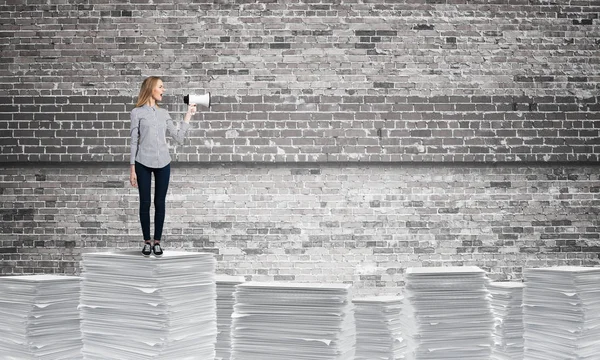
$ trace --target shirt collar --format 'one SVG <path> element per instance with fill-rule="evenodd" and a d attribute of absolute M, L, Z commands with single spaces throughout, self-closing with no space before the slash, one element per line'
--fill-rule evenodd
<path fill-rule="evenodd" d="M 159 109 L 155 106 L 153 107 L 147 104 L 145 104 L 141 107 L 149 110 L 156 110 Z"/>

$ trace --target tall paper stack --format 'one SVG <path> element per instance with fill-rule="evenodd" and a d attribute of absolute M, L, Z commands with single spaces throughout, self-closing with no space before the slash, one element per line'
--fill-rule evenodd
<path fill-rule="evenodd" d="M 217 327 L 216 360 L 229 360 L 231 356 L 231 334 L 232 316 L 235 300 L 234 296 L 235 286 L 244 282 L 245 278 L 242 276 L 238 276 L 216 275 L 217 303 Z"/>
<path fill-rule="evenodd" d="M 0 277 L 0 359 L 13 360 L 43 360 L 82 359 L 82 341 L 80 327 L 80 315 L 78 310 L 80 290 L 80 278 L 72 276 L 48 275 L 32 275 L 30 276 L 12 276 Z"/>
<path fill-rule="evenodd" d="M 522 360 L 524 352 L 523 298 L 524 283 L 520 282 L 491 282 L 488 287 L 491 294 L 491 301 L 492 309 L 495 319 L 495 326 L 493 335 L 494 343 L 492 354 L 492 360 Z"/>
<path fill-rule="evenodd" d="M 249 282 L 237 286 L 235 296 L 237 302 L 234 306 L 232 340 L 232 359 L 237 360 L 326 360 L 354 360 L 356 331 L 354 317 L 354 309 L 351 299 L 351 285 L 341 284 L 260 283 Z"/>
<path fill-rule="evenodd" d="M 405 358 L 406 344 L 401 333 L 401 323 L 400 323 L 402 304 L 402 297 L 394 296 L 375 296 L 363 298 L 354 299 L 356 326 L 357 330 L 356 339 L 356 360 L 396 360 Z"/>
<path fill-rule="evenodd" d="M 524 312 L 525 334 L 525 360 L 563 360 L 568 359 L 587 360 L 600 359 L 600 268 L 564 266 L 560 267 L 529 269 L 525 270 Z"/>
<path fill-rule="evenodd" d="M 137 252 L 83 254 L 82 269 L 82 289 L 81 302 L 82 314 L 83 352 L 87 360 L 125 359 L 129 360 L 148 359 L 180 360 L 211 359 L 215 357 L 216 328 L 216 309 L 215 260 L 213 254 L 169 251 L 160 258 L 146 258 Z"/>
<path fill-rule="evenodd" d="M 494 321 L 490 306 L 489 293 L 486 287 L 488 282 L 485 272 L 477 267 L 467 266 L 463 267 L 408 268 L 405 277 L 406 286 L 402 321 L 404 334 L 407 341 L 407 360 L 475 360 L 490 359 L 492 344 L 492 332 Z"/>

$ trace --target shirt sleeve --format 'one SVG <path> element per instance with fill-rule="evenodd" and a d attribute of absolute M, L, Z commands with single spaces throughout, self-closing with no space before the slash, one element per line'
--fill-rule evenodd
<path fill-rule="evenodd" d="M 130 134 L 131 142 L 130 163 L 131 165 L 135 164 L 135 160 L 138 149 L 139 133 L 139 119 L 136 115 L 135 108 L 131 113 L 131 127 Z"/>
<path fill-rule="evenodd" d="M 190 126 L 190 124 L 183 121 L 179 123 L 179 129 L 168 113 L 167 114 L 167 129 L 171 137 L 179 144 L 182 145 L 185 138 L 186 133 Z"/>

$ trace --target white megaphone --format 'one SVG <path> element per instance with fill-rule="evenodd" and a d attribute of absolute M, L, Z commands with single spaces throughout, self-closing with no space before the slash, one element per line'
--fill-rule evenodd
<path fill-rule="evenodd" d="M 211 103 L 210 94 L 210 92 L 202 95 L 189 94 L 184 96 L 184 103 L 187 105 L 192 104 L 196 104 L 201 105 L 205 107 L 210 107 Z"/>

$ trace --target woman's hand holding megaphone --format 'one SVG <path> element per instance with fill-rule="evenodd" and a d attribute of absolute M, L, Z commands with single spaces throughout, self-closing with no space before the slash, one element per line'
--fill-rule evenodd
<path fill-rule="evenodd" d="M 196 114 L 197 110 L 197 108 L 196 104 L 189 104 L 188 106 L 188 110 L 184 118 L 184 120 L 186 123 L 190 121 L 192 116 Z"/>

